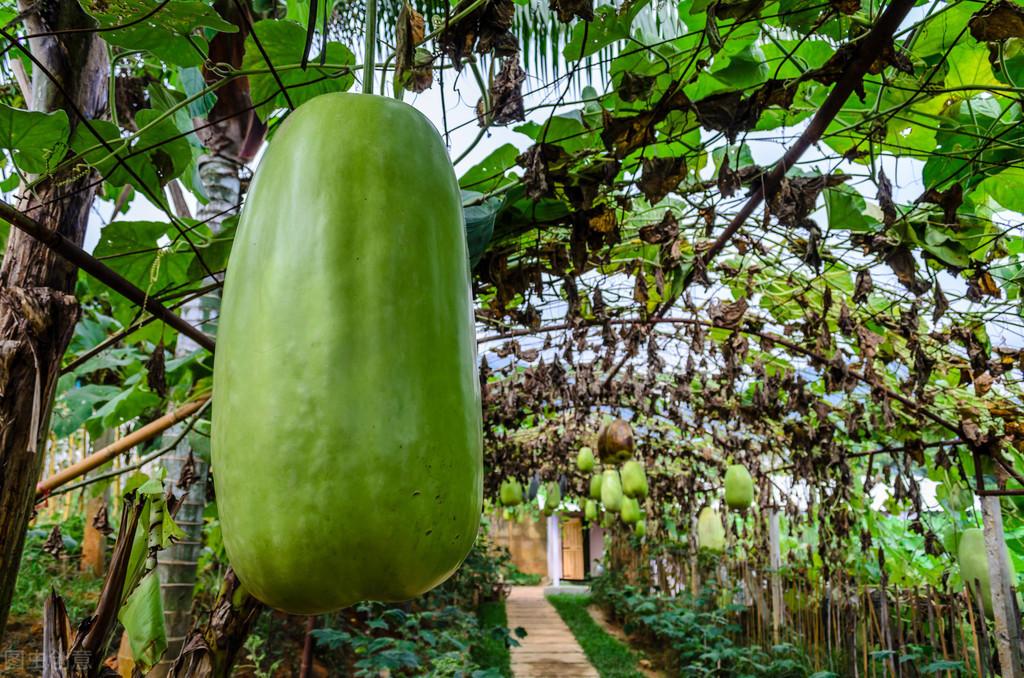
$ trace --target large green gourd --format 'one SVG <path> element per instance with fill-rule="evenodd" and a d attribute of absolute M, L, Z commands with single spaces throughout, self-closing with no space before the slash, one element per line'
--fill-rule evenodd
<path fill-rule="evenodd" d="M 726 534 L 721 518 L 717 511 L 711 507 L 704 507 L 698 517 L 698 547 L 714 551 L 723 551 L 726 545 Z"/>
<path fill-rule="evenodd" d="M 502 505 L 507 507 L 516 506 L 522 503 L 523 497 L 523 493 L 521 484 L 513 478 L 509 478 L 501 483 L 499 492 L 500 496 L 500 501 Z"/>
<path fill-rule="evenodd" d="M 214 376 L 213 465 L 223 538 L 230 562 L 247 590 L 265 603 L 291 613 L 314 614 L 340 609 L 362 600 L 398 601 L 415 597 L 447 579 L 468 553 L 478 530 L 482 498 L 482 448 L 480 406 L 466 244 L 459 188 L 442 141 L 428 119 L 407 104 L 373 95 L 327 94 L 303 104 L 283 123 L 264 156 L 249 192 L 231 254 L 221 312 Z"/>
<path fill-rule="evenodd" d="M 988 618 L 993 618 L 993 606 L 988 559 L 986 549 L 984 531 L 980 528 L 971 528 L 963 531 L 959 538 L 958 551 L 958 558 L 961 577 L 965 585 L 977 594 L 981 594 L 984 610 Z M 1009 565 L 1010 580 L 1015 581 L 1015 573 L 1012 560 L 1007 549 L 1007 561 Z M 980 587 L 980 591 L 976 591 L 976 587 Z"/>
<path fill-rule="evenodd" d="M 603 473 L 600 488 L 602 503 L 607 510 L 613 512 L 618 512 L 621 508 L 623 497 L 620 478 L 618 472 L 613 469 L 606 469 Z"/>
<path fill-rule="evenodd" d="M 726 504 L 732 509 L 741 510 L 749 508 L 753 501 L 753 481 L 751 475 L 744 466 L 736 464 L 728 467 L 726 471 L 724 484 Z"/>
<path fill-rule="evenodd" d="M 642 463 L 636 460 L 628 460 L 622 465 L 620 473 L 623 493 L 628 497 L 641 498 L 645 498 L 649 492 L 648 483 Z"/>

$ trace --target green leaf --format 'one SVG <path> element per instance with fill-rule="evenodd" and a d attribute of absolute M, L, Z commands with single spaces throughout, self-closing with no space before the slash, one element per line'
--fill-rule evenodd
<path fill-rule="evenodd" d="M 127 634 L 134 662 L 145 672 L 157 663 L 167 648 L 167 644 L 159 576 L 155 570 L 148 573 L 131 594 L 119 612 L 118 619 L 124 627 Z"/>
<path fill-rule="evenodd" d="M 512 181 L 508 173 L 510 169 L 516 166 L 516 159 L 520 152 L 512 143 L 506 143 L 493 151 L 479 163 L 464 173 L 459 182 L 461 188 L 487 193 Z"/>
<path fill-rule="evenodd" d="M 68 147 L 69 125 L 67 114 L 62 109 L 49 114 L 40 112 L 23 110 L 0 104 L 0 148 L 4 148 L 12 151 L 15 164 L 23 171 L 30 174 L 38 174 L 43 173 L 54 167 L 65 156 Z"/>
<path fill-rule="evenodd" d="M 575 61 L 594 54 L 618 41 L 629 37 L 633 20 L 641 9 L 648 4 L 649 0 L 641 0 L 631 5 L 627 14 L 619 15 L 615 7 L 609 4 L 595 9 L 595 19 L 590 22 L 579 22 L 574 26 L 570 40 L 561 51 L 566 60 Z"/>
<path fill-rule="evenodd" d="M 348 70 L 340 68 L 353 65 L 356 61 L 351 51 L 340 42 L 327 43 L 324 67 L 319 66 L 317 57 L 312 57 L 305 71 L 298 68 L 304 50 L 306 33 L 304 28 L 288 21 L 264 20 L 253 25 L 253 34 L 257 36 L 266 54 L 265 59 L 251 35 L 246 40 L 242 68 L 246 70 L 268 70 L 267 59 L 275 67 L 277 76 L 288 92 L 287 98 L 282 92 L 274 73 L 260 73 L 249 76 L 252 100 L 260 117 L 265 121 L 275 110 L 289 108 L 289 99 L 296 107 L 318 95 L 349 90 L 354 82 L 354 75 Z"/>
<path fill-rule="evenodd" d="M 148 51 L 167 63 L 185 67 L 202 65 L 206 55 L 206 39 L 196 32 L 203 27 L 222 32 L 236 32 L 238 28 L 225 20 L 207 3 L 194 0 L 173 0 L 169 2 L 157 0 L 81 0 L 82 7 L 104 28 L 125 27 L 106 31 L 100 34 L 107 43 L 127 49 Z"/>

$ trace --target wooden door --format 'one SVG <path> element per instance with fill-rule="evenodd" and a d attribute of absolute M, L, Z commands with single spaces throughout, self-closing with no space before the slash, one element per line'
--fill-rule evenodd
<path fill-rule="evenodd" d="M 562 524 L 562 578 L 568 580 L 584 580 L 584 551 L 582 522 L 580 518 L 570 518 Z"/>

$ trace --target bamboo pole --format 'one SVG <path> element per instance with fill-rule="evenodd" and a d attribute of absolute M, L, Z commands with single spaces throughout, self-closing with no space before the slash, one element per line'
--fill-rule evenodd
<path fill-rule="evenodd" d="M 36 495 L 37 499 L 45 497 L 55 489 L 81 476 L 126 452 L 135 446 L 150 440 L 172 426 L 198 411 L 209 398 L 208 396 L 187 403 L 176 410 L 155 420 L 69 467 L 56 473 L 37 484 Z"/>

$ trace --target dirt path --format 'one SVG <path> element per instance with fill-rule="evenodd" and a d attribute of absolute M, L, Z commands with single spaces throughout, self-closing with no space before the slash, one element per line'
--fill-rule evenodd
<path fill-rule="evenodd" d="M 569 629 L 555 610 L 545 598 L 542 586 L 529 587 L 513 587 L 506 604 L 509 628 L 523 627 L 529 635 L 520 640 L 521 645 L 511 649 L 511 666 L 513 675 L 517 678 L 598 678 L 599 674 L 587 659 L 582 649 Z"/>

